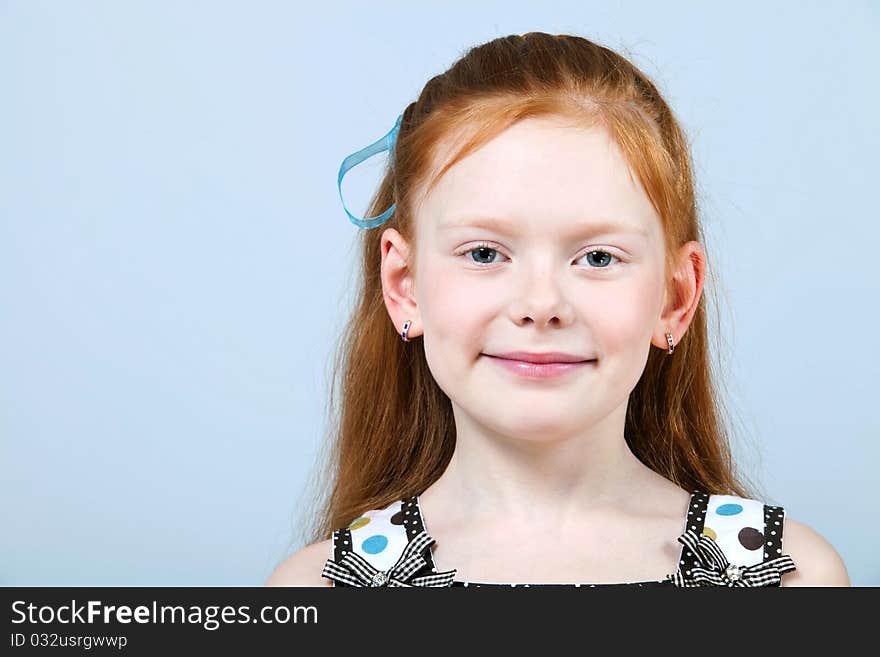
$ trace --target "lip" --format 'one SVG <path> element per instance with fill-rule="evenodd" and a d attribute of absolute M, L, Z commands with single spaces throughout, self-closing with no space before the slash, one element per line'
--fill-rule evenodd
<path fill-rule="evenodd" d="M 540 363 L 492 356 L 485 354 L 491 361 L 509 372 L 526 379 L 543 380 L 564 376 L 595 365 L 596 360 L 584 360 L 577 362 L 558 362 Z"/>
<path fill-rule="evenodd" d="M 588 361 L 592 359 L 577 355 L 560 352 L 546 352 L 540 353 L 534 352 L 517 351 L 492 355 L 492 357 L 525 362 L 542 364 L 549 363 L 575 363 Z"/>

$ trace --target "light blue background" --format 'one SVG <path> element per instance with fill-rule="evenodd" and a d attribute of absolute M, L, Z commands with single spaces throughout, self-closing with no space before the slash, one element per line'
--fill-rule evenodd
<path fill-rule="evenodd" d="M 332 3 L 319 7 L 293 2 L 37 2 L 0 2 L 0 473 L 0 585 L 257 585 L 296 546 L 305 484 L 323 434 L 331 351 L 344 325 L 356 260 L 356 233 L 340 207 L 335 180 L 342 158 L 385 134 L 428 79 L 444 70 L 469 47 L 501 35 L 534 30 L 585 35 L 622 52 L 655 79 L 692 139 L 708 251 L 718 275 L 731 409 L 738 420 L 735 449 L 743 465 L 789 515 L 821 532 L 841 552 L 855 585 L 880 585 L 877 416 L 878 226 L 876 167 L 880 12 L 877 3 L 770 3 L 625 2 Z M 344 188 L 350 209 L 361 216 L 383 160 L 377 156 L 347 175 Z"/>

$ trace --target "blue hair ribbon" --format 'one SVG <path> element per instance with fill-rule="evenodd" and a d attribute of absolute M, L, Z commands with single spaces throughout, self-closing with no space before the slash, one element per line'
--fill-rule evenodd
<path fill-rule="evenodd" d="M 349 155 L 343 160 L 339 170 L 338 179 L 339 196 L 346 213 L 353 224 L 363 229 L 369 229 L 377 227 L 389 219 L 396 208 L 396 203 L 392 204 L 390 208 L 378 216 L 370 218 L 359 218 L 351 214 L 346 206 L 342 195 L 341 186 L 342 180 L 346 172 L 370 157 L 385 151 L 389 152 L 391 167 L 394 168 L 394 150 L 403 116 L 402 112 L 392 129 L 384 136 L 373 143 Z"/>

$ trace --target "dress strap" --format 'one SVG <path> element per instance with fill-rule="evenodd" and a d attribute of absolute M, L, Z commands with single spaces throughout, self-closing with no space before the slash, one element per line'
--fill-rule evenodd
<path fill-rule="evenodd" d="M 336 529 L 332 533 L 333 544 L 332 542 L 331 558 L 338 563 L 341 563 L 344 556 L 352 544 L 351 539 L 351 531 L 347 527 Z M 333 586 L 346 587 L 350 587 L 350 585 L 332 578 Z"/>
<path fill-rule="evenodd" d="M 415 496 L 393 502 L 383 509 L 374 509 L 365 512 L 344 528 L 339 528 L 333 531 L 332 559 L 338 564 L 342 563 L 347 552 L 352 552 L 378 570 L 386 571 L 396 564 L 406 548 L 423 530 L 424 526 Z M 426 563 L 414 573 L 408 573 L 408 577 L 417 579 L 421 576 L 437 573 L 432 557 L 430 545 L 426 545 L 421 553 Z M 352 586 L 334 578 L 334 586 Z"/>
<path fill-rule="evenodd" d="M 703 533 L 706 521 L 707 509 L 710 495 L 701 491 L 693 491 L 691 497 L 688 510 L 686 517 L 686 530 L 693 530 L 698 535 Z M 700 565 L 697 555 L 684 544 L 681 551 L 679 570 L 689 577 L 691 574 L 691 570 L 696 566 Z"/>
<path fill-rule="evenodd" d="M 407 542 L 412 540 L 421 533 L 427 531 L 418 501 L 418 495 L 413 495 L 401 501 L 402 522 L 405 529 Z M 422 555 L 427 563 L 416 575 L 426 575 L 437 572 L 433 557 L 432 549 L 430 545 L 424 548 Z"/>
<path fill-rule="evenodd" d="M 690 572 L 680 570 L 672 575 L 674 585 L 685 587 L 714 586 L 781 586 L 781 575 L 797 568 L 790 556 L 782 554 L 782 533 L 784 510 L 780 507 L 765 504 L 761 501 L 732 495 L 715 494 L 709 496 L 705 509 L 703 526 L 690 525 L 678 540 L 698 554 Z"/>
<path fill-rule="evenodd" d="M 764 525 L 763 538 L 764 560 L 766 561 L 780 556 L 783 552 L 783 544 L 782 546 L 785 511 L 783 507 L 765 504 L 763 508 L 764 510 Z"/>

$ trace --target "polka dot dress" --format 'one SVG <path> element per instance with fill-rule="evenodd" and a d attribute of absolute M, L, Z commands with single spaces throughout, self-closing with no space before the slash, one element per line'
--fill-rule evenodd
<path fill-rule="evenodd" d="M 684 524 L 684 531 L 711 538 L 733 567 L 747 568 L 781 556 L 784 509 L 778 506 L 770 506 L 756 500 L 729 495 L 711 495 L 695 490 L 691 495 Z M 348 525 L 333 532 L 332 562 L 353 564 L 356 559 L 345 557 L 350 551 L 365 561 L 374 571 L 388 571 L 395 567 L 406 547 L 426 531 L 417 494 L 406 499 L 394 502 L 385 508 L 367 511 Z M 643 587 L 674 586 L 672 573 L 661 579 L 633 582 L 591 584 L 587 583 L 551 584 L 480 582 L 451 580 L 452 587 Z M 708 566 L 683 540 L 677 570 L 680 577 L 690 578 L 694 570 Z M 411 578 L 438 573 L 429 544 L 421 552 Z M 331 577 L 334 586 L 352 586 Z M 380 575 L 379 582 L 387 579 Z"/>

